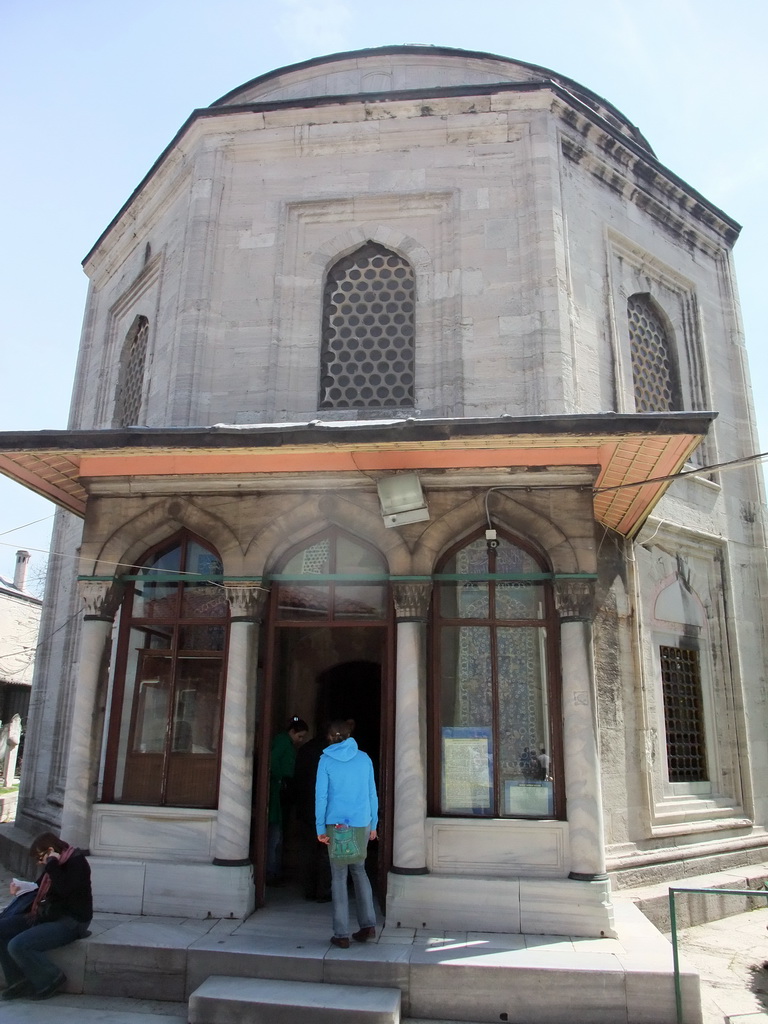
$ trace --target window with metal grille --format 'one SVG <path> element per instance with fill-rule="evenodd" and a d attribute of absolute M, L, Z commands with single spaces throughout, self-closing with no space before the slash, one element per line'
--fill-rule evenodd
<path fill-rule="evenodd" d="M 706 782 L 709 778 L 707 765 L 702 698 L 702 688 L 699 656 L 696 650 L 661 645 L 660 656 L 665 722 L 668 774 L 670 782 Z"/>
<path fill-rule="evenodd" d="M 662 412 L 680 410 L 682 406 L 679 375 L 671 337 L 650 297 L 637 294 L 628 299 L 628 314 L 631 358 L 636 412 Z"/>
<path fill-rule="evenodd" d="M 319 405 L 320 409 L 387 408 L 412 408 L 414 404 L 414 334 L 415 282 L 413 270 L 405 259 L 380 245 L 370 242 L 337 262 L 328 273 L 324 294 Z"/>
<path fill-rule="evenodd" d="M 140 415 L 142 402 L 149 323 L 146 317 L 138 316 L 126 337 L 123 350 L 115 404 L 115 425 L 121 427 L 129 426 L 138 424 Z"/>

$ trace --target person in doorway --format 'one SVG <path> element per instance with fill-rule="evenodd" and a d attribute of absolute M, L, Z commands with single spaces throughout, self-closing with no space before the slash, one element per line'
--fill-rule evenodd
<path fill-rule="evenodd" d="M 284 730 L 274 736 L 270 752 L 268 817 L 267 873 L 266 883 L 271 886 L 283 884 L 282 869 L 282 848 L 284 817 L 285 812 L 284 803 L 287 796 L 287 789 L 294 775 L 297 750 L 305 740 L 308 732 L 308 727 L 305 721 L 297 716 L 293 716 Z"/>
<path fill-rule="evenodd" d="M 315 819 L 315 799 L 317 771 L 320 758 L 328 743 L 326 727 L 314 737 L 303 744 L 297 751 L 293 785 L 299 840 L 301 848 L 301 880 L 304 899 L 323 903 L 331 901 L 331 875 L 327 847 L 317 842 Z"/>
<path fill-rule="evenodd" d="M 8 1000 L 29 996 L 33 999 L 45 999 L 51 997 L 64 986 L 67 977 L 44 955 L 47 951 L 67 945 L 87 935 L 93 912 L 90 867 L 84 853 L 47 831 L 36 838 L 30 848 L 30 856 L 42 869 L 35 898 L 28 913 L 12 916 L 0 922 L 0 961 L 7 984 L 1 998 Z"/>
<path fill-rule="evenodd" d="M 328 846 L 332 877 L 333 933 L 331 944 L 340 948 L 349 948 L 349 917 L 347 883 L 348 873 L 352 875 L 359 929 L 351 937 L 359 943 L 375 937 L 375 912 L 371 887 L 365 871 L 365 862 L 368 842 L 377 839 L 378 801 L 371 758 L 359 749 L 351 735 L 352 721 L 335 720 L 329 727 L 327 746 L 319 761 L 316 784 L 315 813 L 317 840 Z"/>

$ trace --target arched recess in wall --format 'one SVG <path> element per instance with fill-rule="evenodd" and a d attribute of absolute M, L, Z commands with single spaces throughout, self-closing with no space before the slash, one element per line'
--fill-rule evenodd
<path fill-rule="evenodd" d="M 714 775 L 711 761 L 715 751 L 707 736 L 712 734 L 711 714 L 708 709 L 709 659 L 707 621 L 703 605 L 684 576 L 679 573 L 657 595 L 653 612 L 664 725 L 663 733 L 666 774 L 666 782 L 674 786 L 690 786 L 695 791 L 703 785 L 709 788 Z"/>
<path fill-rule="evenodd" d="M 489 492 L 478 492 L 465 501 L 427 523 L 414 548 L 412 572 L 416 574 L 431 574 L 443 552 L 451 545 L 473 534 L 483 522 L 487 526 L 487 514 L 490 509 L 492 525 L 505 530 L 508 536 L 520 536 L 526 544 L 534 546 L 542 563 L 551 565 L 554 572 L 594 572 L 594 551 L 590 546 L 576 542 L 548 514 L 544 504 L 537 505 L 534 499 L 529 505 L 515 496 L 515 492 L 494 488 L 490 504 L 487 509 L 486 502 Z M 592 528 L 591 502 L 582 515 Z M 574 515 L 573 520 L 576 525 L 583 526 L 582 519 Z"/>
<path fill-rule="evenodd" d="M 110 706 L 103 790 L 103 802 L 161 806 L 214 808 L 217 801 L 229 610 L 224 587 L 210 579 L 223 573 L 219 552 L 185 529 L 145 552 L 129 575 L 122 604 Z"/>
<path fill-rule="evenodd" d="M 138 562 L 147 550 L 165 542 L 175 529 L 186 529 L 217 550 L 222 560 L 225 575 L 238 576 L 245 574 L 242 549 L 238 538 L 231 528 L 221 517 L 198 505 L 188 498 L 179 496 L 162 499 L 124 522 L 105 540 L 92 540 L 87 526 L 83 542 L 80 563 L 80 573 L 104 576 L 119 575 Z M 94 516 L 93 521 L 98 529 L 99 516 Z M 110 511 L 105 508 L 105 516 Z"/>
<path fill-rule="evenodd" d="M 556 613 L 549 567 L 531 545 L 500 530 L 495 545 L 487 543 L 483 529 L 448 550 L 438 563 L 432 602 L 432 648 L 429 711 L 430 735 L 430 809 L 433 816 L 543 819 L 564 816 L 564 801 L 560 725 L 561 717 Z"/>
<path fill-rule="evenodd" d="M 341 493 L 316 495 L 283 512 L 253 537 L 246 553 L 247 571 L 257 574 L 267 573 L 281 563 L 289 550 L 332 525 L 376 547 L 385 558 L 390 574 L 406 574 L 412 571 L 410 551 L 398 530 L 385 529 L 377 499 L 372 496 L 370 503 L 363 505 L 359 495 L 356 500 L 349 500 Z"/>

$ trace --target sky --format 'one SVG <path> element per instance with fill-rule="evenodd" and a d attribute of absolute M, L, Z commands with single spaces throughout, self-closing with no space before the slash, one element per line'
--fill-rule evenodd
<path fill-rule="evenodd" d="M 237 86 L 272 69 L 333 52 L 392 44 L 417 43 L 484 51 L 548 67 L 579 82 L 614 104 L 643 132 L 661 162 L 743 226 L 735 259 L 762 451 L 768 449 L 768 352 L 760 319 L 764 280 L 763 238 L 768 237 L 768 145 L 763 100 L 768 4 L 749 0 L 643 0 L 527 0 L 397 0 L 368 4 L 344 0 L 73 0 L 0 0 L 0 130 L 6 156 L 0 163 L 0 381 L 0 431 L 66 428 L 87 286 L 82 259 L 193 109 L 205 106 Z M 50 503 L 0 475 L 0 575 L 12 578 L 17 548 L 32 551 L 31 576 L 44 571 L 54 510 Z"/>

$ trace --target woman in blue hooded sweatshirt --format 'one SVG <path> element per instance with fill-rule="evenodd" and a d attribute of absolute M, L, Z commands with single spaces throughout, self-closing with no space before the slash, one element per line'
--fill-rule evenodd
<path fill-rule="evenodd" d="M 351 734 L 352 722 L 337 720 L 330 724 L 328 732 L 329 745 L 322 753 L 317 770 L 315 818 L 318 841 L 328 845 L 332 879 L 333 927 L 332 945 L 342 948 L 349 948 L 349 922 L 347 875 L 351 873 L 355 891 L 356 909 L 359 929 L 351 937 L 361 943 L 375 937 L 375 912 L 371 887 L 365 871 L 365 863 L 368 841 L 377 839 L 378 803 L 371 758 L 359 749 Z"/>

